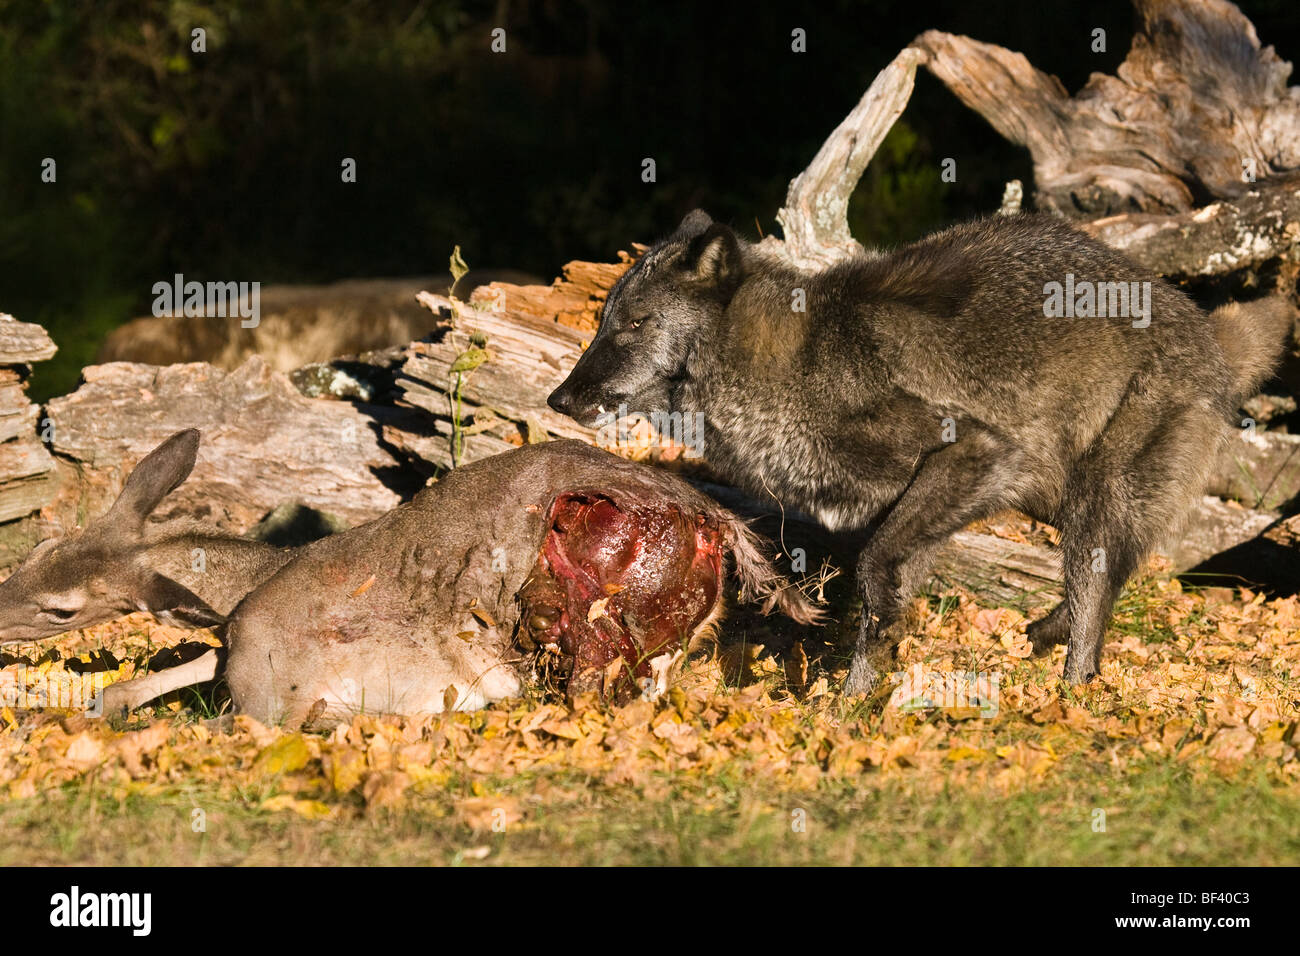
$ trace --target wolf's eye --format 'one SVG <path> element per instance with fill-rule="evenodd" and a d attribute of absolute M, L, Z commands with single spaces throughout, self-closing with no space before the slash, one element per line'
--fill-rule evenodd
<path fill-rule="evenodd" d="M 634 330 L 642 326 L 642 324 L 649 320 L 650 316 L 644 316 L 635 320 L 634 320 L 629 323 L 629 327 Z"/>

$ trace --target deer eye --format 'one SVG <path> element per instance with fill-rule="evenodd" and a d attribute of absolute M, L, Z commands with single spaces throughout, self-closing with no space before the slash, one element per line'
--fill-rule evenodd
<path fill-rule="evenodd" d="M 77 613 L 77 609 L 54 607 L 47 607 L 42 609 L 42 613 L 59 622 L 65 622 L 70 620 L 75 617 Z"/>

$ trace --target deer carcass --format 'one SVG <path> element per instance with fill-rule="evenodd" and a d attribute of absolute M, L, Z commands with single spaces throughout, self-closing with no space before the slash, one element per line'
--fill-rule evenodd
<path fill-rule="evenodd" d="M 173 623 L 225 626 L 225 673 L 235 708 L 272 724 L 329 723 L 363 712 L 410 714 L 476 707 L 521 694 L 539 655 L 551 657 L 571 694 L 605 687 L 605 675 L 621 670 L 616 696 L 662 687 L 668 664 L 722 614 L 725 558 L 733 557 L 742 596 L 807 623 L 819 613 L 761 554 L 762 543 L 743 521 L 675 476 L 617 458 L 575 440 L 532 445 L 459 468 L 381 518 L 292 551 L 192 528 L 150 530 L 144 518 L 192 469 L 200 436 L 192 430 L 174 436 L 139 463 L 112 509 L 75 537 L 42 546 L 0 588 L 0 642 L 34 640 L 143 609 Z M 107 688 L 105 710 L 135 706 L 161 693 L 215 676 L 221 663 L 215 651 L 185 666 Z M 190 559 L 196 547 L 206 552 L 202 571 Z"/>

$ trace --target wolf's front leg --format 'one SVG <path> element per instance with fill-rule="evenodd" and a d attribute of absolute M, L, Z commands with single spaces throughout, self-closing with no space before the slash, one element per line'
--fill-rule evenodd
<path fill-rule="evenodd" d="M 862 616 L 850 666 L 843 691 L 847 695 L 872 693 L 879 682 L 880 674 L 873 660 L 879 661 L 900 637 L 898 626 L 910 594 L 908 582 L 918 574 L 925 575 L 933 549 L 929 548 L 908 557 L 890 556 L 874 539 L 860 555 L 857 570 L 857 584 L 862 603 Z"/>
<path fill-rule="evenodd" d="M 873 691 L 880 677 L 871 659 L 900 638 L 897 627 L 906 604 L 927 578 L 935 555 L 947 540 L 964 525 L 998 511 L 1013 499 L 1010 493 L 1019 464 L 1017 449 L 988 433 L 970 429 L 962 440 L 928 454 L 904 493 L 898 498 L 858 559 L 857 581 L 863 604 L 863 615 L 844 692 L 849 695 Z"/>
<path fill-rule="evenodd" d="M 879 683 L 880 673 L 864 654 L 855 651 L 843 689 L 843 693 L 847 696 L 872 693 Z"/>

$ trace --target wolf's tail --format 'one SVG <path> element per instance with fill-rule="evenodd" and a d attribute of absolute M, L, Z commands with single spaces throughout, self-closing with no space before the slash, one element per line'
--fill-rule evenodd
<path fill-rule="evenodd" d="M 1232 302 L 1213 310 L 1216 339 L 1227 359 L 1233 375 L 1231 383 L 1233 400 L 1240 401 L 1253 395 L 1272 372 L 1281 354 L 1296 313 L 1288 300 L 1281 296 L 1270 296 L 1245 303 Z"/>
<path fill-rule="evenodd" d="M 723 509 L 718 509 L 733 554 L 737 576 L 740 582 L 740 598 L 746 601 L 761 602 L 764 614 L 776 609 L 800 624 L 818 624 L 823 622 L 825 611 L 812 601 L 765 556 L 764 551 L 770 544 L 751 529 L 743 519 Z"/>

